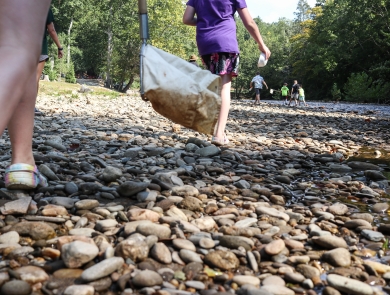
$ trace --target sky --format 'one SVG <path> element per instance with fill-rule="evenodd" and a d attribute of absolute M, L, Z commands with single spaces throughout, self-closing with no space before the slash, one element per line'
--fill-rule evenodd
<path fill-rule="evenodd" d="M 253 18 L 259 16 L 263 21 L 268 23 L 277 22 L 279 18 L 283 18 L 284 17 L 291 20 L 295 18 L 294 13 L 296 11 L 298 0 L 246 0 L 247 5 L 250 12 Z M 316 4 L 316 0 L 307 0 L 308 4 L 312 7 Z"/>

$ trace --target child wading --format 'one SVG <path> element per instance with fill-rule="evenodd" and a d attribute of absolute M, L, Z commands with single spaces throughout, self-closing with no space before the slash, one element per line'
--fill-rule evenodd
<path fill-rule="evenodd" d="M 284 104 L 287 105 L 288 105 L 289 87 L 288 89 L 287 84 L 288 83 L 284 83 L 284 84 L 281 89 L 282 95 L 282 99 L 286 100 L 285 101 Z"/>
<path fill-rule="evenodd" d="M 303 106 L 307 106 L 307 105 L 305 101 L 305 97 L 304 88 L 303 90 L 302 85 L 299 85 L 298 88 L 299 95 L 298 102 L 299 107 L 301 103 L 301 102 L 305 105 Z"/>
<path fill-rule="evenodd" d="M 263 41 L 257 25 L 249 14 L 245 0 L 189 0 L 183 16 L 183 23 L 187 25 L 196 26 L 196 37 L 198 49 L 205 67 L 213 73 L 221 76 L 222 80 L 222 85 L 221 98 L 222 100 L 220 113 L 214 135 L 211 142 L 216 145 L 222 145 L 230 143 L 225 134 L 225 129 L 230 106 L 230 94 L 232 77 L 238 76 L 239 51 L 236 33 L 236 24 L 234 18 L 235 11 L 237 11 L 245 27 L 257 43 L 260 51 L 265 53 L 267 60 L 272 54 Z"/>

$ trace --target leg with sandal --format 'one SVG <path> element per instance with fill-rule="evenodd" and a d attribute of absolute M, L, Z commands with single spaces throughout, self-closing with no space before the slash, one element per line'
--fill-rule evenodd
<path fill-rule="evenodd" d="M 12 156 L 11 165 L 6 169 L 5 178 L 5 184 L 8 189 L 32 189 L 38 186 L 47 186 L 47 181 L 39 172 L 35 164 L 32 152 L 32 140 L 34 121 L 34 108 L 37 91 L 36 82 L 36 70 L 41 49 L 43 33 L 46 17 L 50 4 L 50 0 L 2 0 L 0 8 L 0 53 L 1 57 L 0 66 L 0 134 L 8 127 L 12 148 Z"/>

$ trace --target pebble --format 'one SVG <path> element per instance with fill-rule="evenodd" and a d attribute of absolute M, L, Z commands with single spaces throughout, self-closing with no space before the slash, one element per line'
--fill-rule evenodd
<path fill-rule="evenodd" d="M 25 281 L 19 280 L 14 280 L 12 281 L 7 282 L 1 287 L 0 292 L 3 295 L 28 295 L 31 293 L 32 289 L 29 283 Z"/>
<path fill-rule="evenodd" d="M 354 279 L 346 278 L 346 277 L 334 274 L 331 274 L 327 276 L 327 281 L 330 286 L 338 290 L 339 291 L 348 293 L 352 294 L 363 295 L 369 295 L 374 294 L 374 292 L 371 286 L 367 284 Z"/>
<path fill-rule="evenodd" d="M 94 259 L 98 255 L 99 251 L 98 247 L 95 245 L 87 243 L 80 241 L 75 241 L 70 243 L 69 243 L 62 246 L 61 257 L 65 264 L 69 268 L 79 268 L 84 264 Z"/>
<path fill-rule="evenodd" d="M 72 285 L 68 287 L 67 287 L 64 292 L 63 295 L 93 295 L 95 294 L 95 290 L 93 286 L 87 285 Z"/>
<path fill-rule="evenodd" d="M 143 270 L 137 274 L 133 277 L 132 282 L 135 286 L 140 288 L 156 286 L 161 285 L 163 281 L 161 276 L 157 272 L 149 270 Z"/>
<path fill-rule="evenodd" d="M 113 257 L 104 260 L 90 267 L 83 271 L 84 272 L 80 275 L 83 280 L 88 282 L 96 280 L 109 275 L 121 268 L 124 262 L 124 259 L 120 257 Z"/>

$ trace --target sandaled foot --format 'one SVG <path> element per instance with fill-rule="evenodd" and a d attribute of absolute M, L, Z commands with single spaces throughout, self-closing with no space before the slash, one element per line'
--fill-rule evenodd
<path fill-rule="evenodd" d="M 24 190 L 34 189 L 39 186 L 44 187 L 48 186 L 47 179 L 38 171 L 37 167 L 27 164 L 20 163 L 11 165 L 6 169 L 5 174 L 5 185 L 7 189 Z"/>
<path fill-rule="evenodd" d="M 212 139 L 211 143 L 217 146 L 221 146 L 226 145 L 230 143 L 226 136 L 225 135 L 223 139 L 218 139 L 218 138 L 213 136 Z"/>

